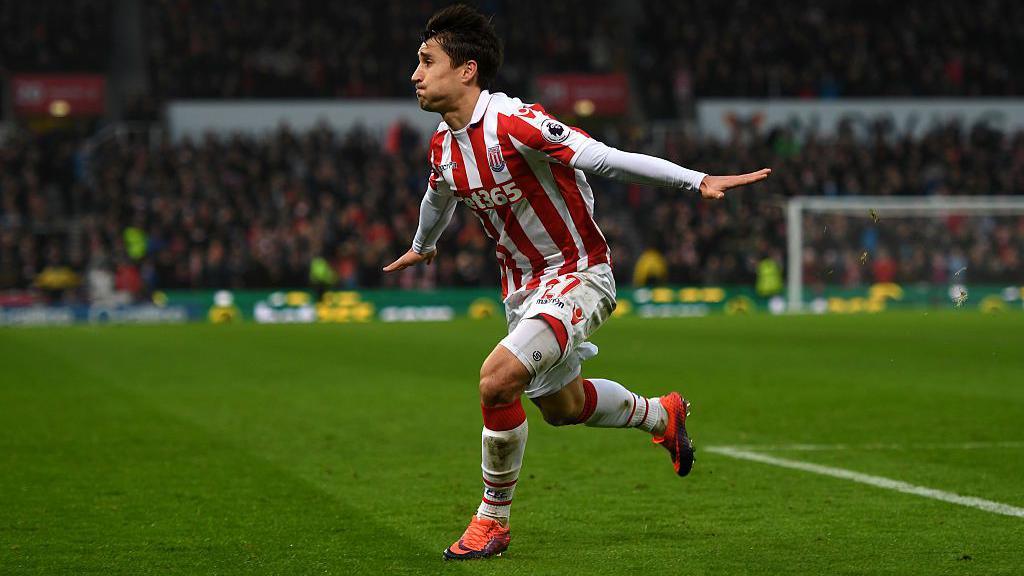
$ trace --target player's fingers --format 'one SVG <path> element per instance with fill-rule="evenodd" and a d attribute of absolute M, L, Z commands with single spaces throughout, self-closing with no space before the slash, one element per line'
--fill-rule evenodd
<path fill-rule="evenodd" d="M 383 270 L 385 272 L 391 272 L 403 269 L 409 265 L 404 263 L 399 259 L 384 267 Z"/>
<path fill-rule="evenodd" d="M 758 171 L 746 174 L 740 176 L 743 180 L 741 185 L 751 184 L 766 179 L 771 172 L 771 169 L 764 168 Z"/>
<path fill-rule="evenodd" d="M 726 189 L 748 185 L 766 179 L 771 170 L 768 169 L 764 169 L 759 171 L 740 175 L 732 176 L 723 181 L 723 187 Z"/>

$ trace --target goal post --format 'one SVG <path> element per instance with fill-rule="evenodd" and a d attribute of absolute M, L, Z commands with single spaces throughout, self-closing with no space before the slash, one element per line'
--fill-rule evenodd
<path fill-rule="evenodd" d="M 1024 196 L 876 196 L 814 197 L 801 196 L 788 199 L 786 216 L 787 256 L 786 260 L 787 284 L 787 311 L 798 312 L 804 309 L 804 293 L 803 254 L 805 246 L 805 220 L 808 215 L 841 215 L 871 219 L 878 223 L 887 218 L 937 217 L 962 216 L 1012 216 L 1024 214 Z"/>

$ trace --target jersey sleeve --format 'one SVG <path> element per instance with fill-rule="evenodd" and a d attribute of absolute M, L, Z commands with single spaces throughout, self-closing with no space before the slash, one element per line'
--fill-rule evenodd
<path fill-rule="evenodd" d="M 574 167 L 587 173 L 626 182 L 685 189 L 694 191 L 699 190 L 702 181 L 707 174 L 680 166 L 664 159 L 637 153 L 624 152 L 596 141 L 593 145 L 589 146 L 574 158 Z"/>
<path fill-rule="evenodd" d="M 428 179 L 428 186 L 430 190 L 438 191 L 439 181 L 442 185 L 444 182 L 440 175 L 439 166 L 442 153 L 443 132 L 439 130 L 434 133 L 431 139 L 428 152 L 428 157 L 430 172 Z"/>
<path fill-rule="evenodd" d="M 449 224 L 457 204 L 457 200 L 444 180 L 440 180 L 436 183 L 437 189 L 428 187 L 421 202 L 419 220 L 416 233 L 411 248 L 418 254 L 428 253 L 436 249 L 436 243 Z"/>
<path fill-rule="evenodd" d="M 547 113 L 541 106 L 536 105 L 520 107 L 515 113 L 503 117 L 500 121 L 501 126 L 507 134 L 528 147 L 544 154 L 553 160 L 567 166 L 575 167 L 575 162 L 579 154 L 595 142 L 587 133 L 577 128 L 566 125 Z"/>
<path fill-rule="evenodd" d="M 449 185 L 440 175 L 438 167 L 441 156 L 441 140 L 443 136 L 443 132 L 437 132 L 432 139 L 429 152 L 430 170 L 427 187 L 421 202 L 419 222 L 412 246 L 413 250 L 420 254 L 428 253 L 436 249 L 436 243 L 449 223 L 456 207 L 457 201 Z"/>

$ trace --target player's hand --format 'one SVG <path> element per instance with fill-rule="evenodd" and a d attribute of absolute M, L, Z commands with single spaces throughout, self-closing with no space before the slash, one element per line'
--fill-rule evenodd
<path fill-rule="evenodd" d="M 700 190 L 702 198 L 715 200 L 724 198 L 726 190 L 733 188 L 758 182 L 766 179 L 773 171 L 769 168 L 765 168 L 755 172 L 739 175 L 717 176 L 708 175 L 702 181 L 700 185 Z"/>
<path fill-rule="evenodd" d="M 437 249 L 424 254 L 419 254 L 411 249 L 396 260 L 383 268 L 384 272 L 388 273 L 401 270 L 424 261 L 428 266 L 437 254 Z"/>

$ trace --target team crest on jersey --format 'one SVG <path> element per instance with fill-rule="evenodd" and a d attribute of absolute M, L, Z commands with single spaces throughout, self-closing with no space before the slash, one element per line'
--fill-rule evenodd
<path fill-rule="evenodd" d="M 567 126 L 556 120 L 548 118 L 543 121 L 541 125 L 541 131 L 544 138 L 550 142 L 555 143 L 560 143 L 565 141 L 569 136 L 569 129 Z"/>
<path fill-rule="evenodd" d="M 487 148 L 487 155 L 490 168 L 495 172 L 500 172 L 504 170 L 506 165 L 503 156 L 500 145 L 495 145 Z"/>

